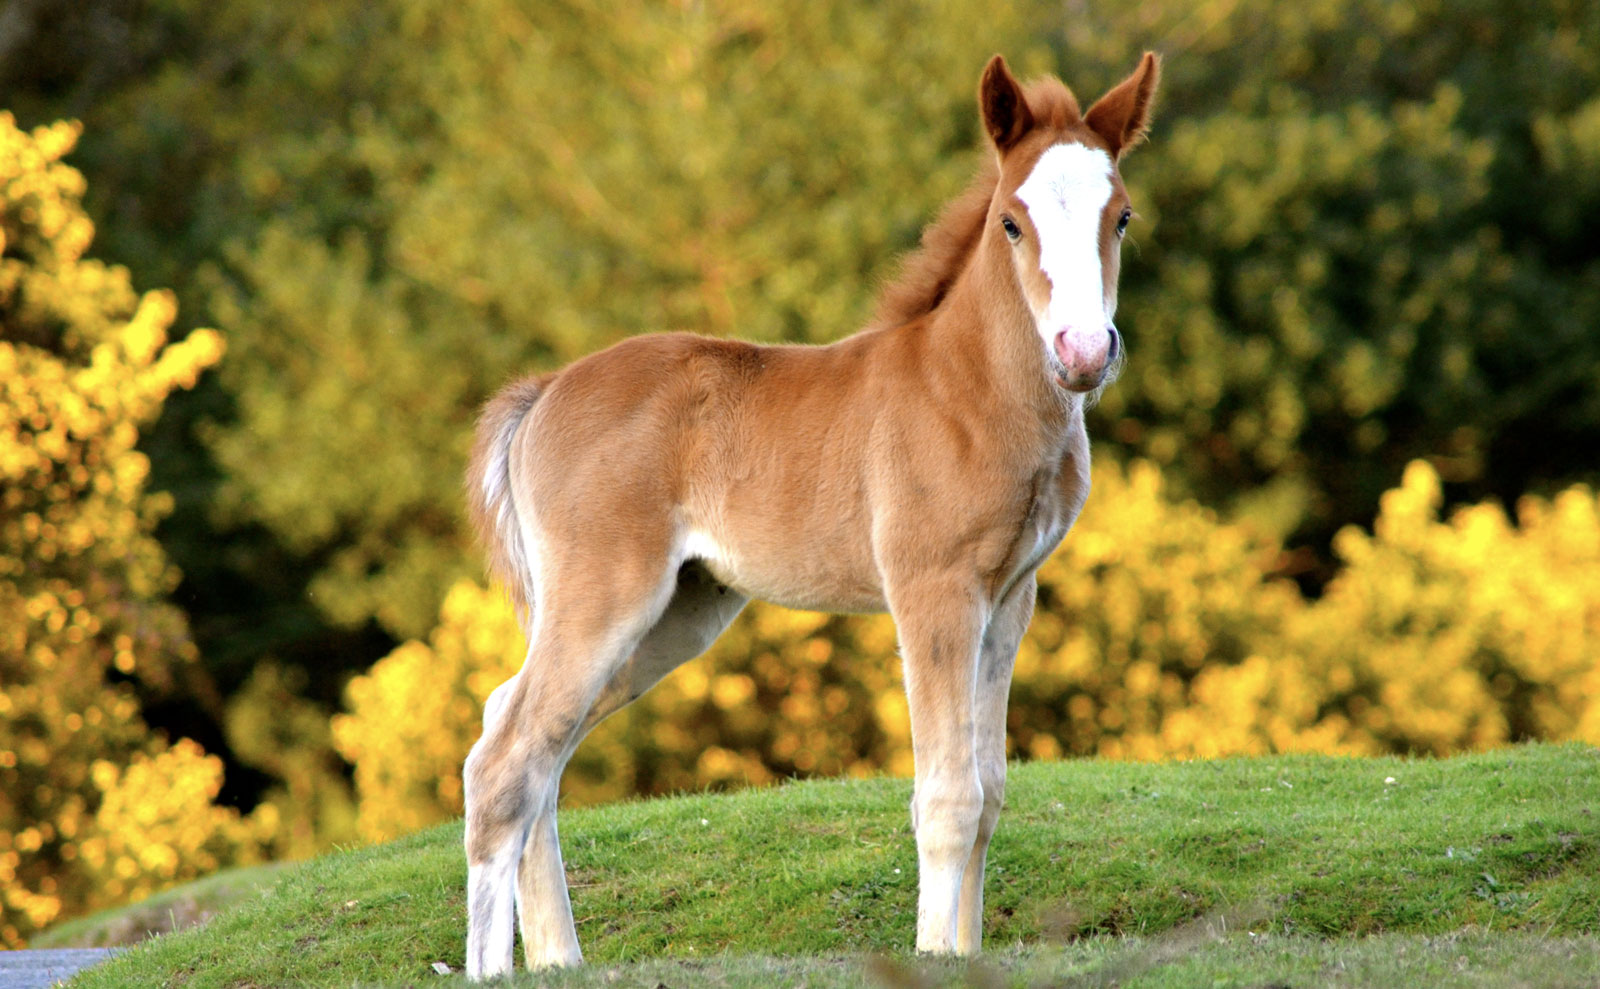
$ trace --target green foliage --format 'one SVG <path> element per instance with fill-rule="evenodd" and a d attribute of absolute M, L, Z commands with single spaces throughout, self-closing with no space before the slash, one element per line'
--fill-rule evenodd
<path fill-rule="evenodd" d="M 355 838 L 356 809 L 344 764 L 333 751 L 330 721 L 324 709 L 305 698 L 305 676 L 299 669 L 262 662 L 242 687 L 230 697 L 225 720 L 226 738 L 232 754 L 247 765 L 266 773 L 276 782 L 261 794 L 261 802 L 277 823 L 271 836 L 271 851 L 276 858 L 305 859 L 335 843 Z"/>
<path fill-rule="evenodd" d="M 1236 112 L 1175 122 L 1149 177 L 1161 237 L 1149 256 L 1164 277 L 1140 303 L 1139 339 L 1151 345 L 1132 366 L 1129 384 L 1106 402 L 1124 436 L 1214 498 L 1244 488 L 1257 503 L 1277 504 L 1283 529 L 1337 505 L 1344 520 L 1373 500 L 1380 473 L 1337 471 L 1337 464 L 1450 453 L 1459 479 L 1473 479 L 1482 471 L 1484 427 L 1471 413 L 1493 395 L 1480 354 L 1482 342 L 1511 332 L 1516 315 L 1500 301 L 1492 314 L 1471 295 L 1503 297 L 1514 269 L 1495 232 L 1473 220 L 1487 192 L 1492 145 L 1456 129 L 1462 96 L 1446 87 L 1430 102 L 1402 106 L 1385 115 L 1361 104 L 1340 112 L 1316 113 L 1305 98 L 1282 95 L 1270 115 Z M 1391 421 L 1435 423 L 1393 439 Z M 1431 409 L 1407 409 L 1427 394 Z"/>
<path fill-rule="evenodd" d="M 368 250 L 359 239 L 345 238 L 336 249 L 269 225 L 254 253 L 240 260 L 241 278 L 212 300 L 237 343 L 220 379 L 235 389 L 239 428 L 209 427 L 203 431 L 227 477 L 220 487 L 218 508 L 230 519 L 264 523 L 289 553 L 326 559 L 307 591 L 330 618 L 354 626 L 374 615 L 397 630 L 415 628 L 415 616 L 437 607 L 437 583 L 464 565 L 454 509 L 460 484 L 453 470 L 472 425 L 467 396 L 482 391 L 470 342 L 407 314 L 397 280 L 374 284 Z"/>
<path fill-rule="evenodd" d="M 1516 942 L 1579 937 L 1593 949 L 1600 849 L 1590 817 L 1600 793 L 1600 758 L 1592 747 L 1532 746 L 1446 760 L 1351 759 L 1305 756 L 1152 764 L 1083 760 L 1014 766 L 989 870 L 987 943 L 1009 964 L 1008 945 L 1042 948 L 1082 936 L 1116 960 L 1129 961 L 1134 947 L 1099 935 L 1163 936 L 1198 916 L 1226 914 L 1271 942 L 1296 934 L 1319 935 L 1345 946 L 1355 934 L 1439 934 L 1467 926 L 1522 934 Z M 908 959 L 915 914 L 916 858 L 906 815 L 909 780 L 790 783 L 740 792 L 614 804 L 564 813 L 561 827 L 578 931 L 591 966 L 568 977 L 587 985 L 646 957 L 694 966 L 672 982 L 699 982 L 750 953 L 828 969 L 859 965 L 865 952 Z M 159 939 L 83 976 L 79 985 L 376 984 L 430 981 L 432 962 L 462 969 L 464 898 L 459 821 L 383 845 L 319 859 L 289 871 L 270 893 L 219 917 L 206 928 Z"/>

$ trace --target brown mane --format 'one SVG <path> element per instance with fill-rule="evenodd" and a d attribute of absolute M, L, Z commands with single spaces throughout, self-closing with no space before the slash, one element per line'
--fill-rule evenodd
<path fill-rule="evenodd" d="M 881 291 L 873 324 L 885 327 L 900 326 L 932 312 L 940 305 L 965 268 L 984 229 L 988 208 L 999 178 L 995 155 L 985 153 L 974 178 L 967 188 L 943 208 L 937 218 L 923 230 L 919 247 L 904 257 L 893 280 Z M 1040 125 L 1062 131 L 1079 122 L 1082 116 L 1076 98 L 1064 84 L 1051 76 L 1030 82 L 1025 91 L 1029 110 Z"/>

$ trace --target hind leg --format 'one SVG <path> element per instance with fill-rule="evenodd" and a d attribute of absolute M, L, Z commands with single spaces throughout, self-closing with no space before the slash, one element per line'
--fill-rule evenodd
<path fill-rule="evenodd" d="M 558 765 L 563 766 L 584 736 L 608 716 L 637 698 L 673 669 L 704 652 L 744 606 L 746 598 L 717 583 L 696 564 L 680 570 L 671 602 L 623 665 L 617 669 L 561 749 Z M 581 960 L 567 892 L 557 833 L 555 807 L 556 790 L 552 784 L 547 803 L 526 838 L 517 877 L 516 901 L 528 968 L 577 963 Z M 555 780 L 559 780 L 560 768 L 555 769 Z"/>
<path fill-rule="evenodd" d="M 720 583 L 695 561 L 680 569 L 671 601 L 624 666 L 615 674 L 600 695 L 581 729 L 583 736 L 612 714 L 641 696 L 674 669 L 705 652 L 740 612 L 749 599 Z"/>
<path fill-rule="evenodd" d="M 665 609 L 675 587 L 675 574 L 663 549 L 655 566 L 634 557 L 628 565 L 597 577 L 589 570 L 551 567 L 530 631 L 530 646 L 523 669 L 487 705 L 484 733 L 469 755 L 464 772 L 468 874 L 467 972 L 473 979 L 497 976 L 512 968 L 514 897 L 522 900 L 530 965 L 575 964 L 581 961 L 573 927 L 555 825 L 555 807 L 559 775 L 597 698 Z M 522 859 L 530 849 L 533 857 L 525 868 Z M 526 870 L 528 883 L 517 881 Z"/>
<path fill-rule="evenodd" d="M 595 642 L 582 646 L 538 640 L 530 649 L 523 671 L 511 681 L 497 715 L 486 719 L 486 730 L 468 757 L 464 771 L 468 873 L 467 974 L 474 979 L 497 976 L 511 970 L 514 932 L 514 896 L 526 846 L 534 848 L 544 871 L 555 875 L 559 885 L 545 884 L 540 897 L 523 905 L 523 912 L 543 917 L 542 927 L 558 930 L 571 925 L 556 847 L 553 864 L 546 850 L 555 844 L 554 813 L 556 787 L 569 733 L 593 702 L 610 670 L 588 671 L 573 663 L 554 662 L 560 655 L 592 657 L 597 665 L 615 667 L 623 657 L 603 654 Z M 574 938 L 569 938 L 544 964 L 580 962 Z M 550 953 L 549 938 L 539 952 Z"/>

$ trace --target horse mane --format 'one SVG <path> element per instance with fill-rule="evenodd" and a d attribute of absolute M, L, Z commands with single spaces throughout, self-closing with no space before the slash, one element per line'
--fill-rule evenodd
<path fill-rule="evenodd" d="M 988 208 L 999 178 L 998 164 L 993 154 L 984 154 L 976 175 L 967 188 L 943 208 L 937 218 L 924 229 L 919 247 L 903 258 L 894 279 L 880 293 L 874 324 L 887 327 L 899 326 L 932 312 L 944 299 L 971 257 L 984 227 Z"/>
<path fill-rule="evenodd" d="M 964 191 L 948 203 L 923 231 L 919 247 L 904 257 L 894 278 L 881 291 L 873 324 L 887 328 L 902 325 L 933 312 L 942 303 L 973 255 L 985 225 L 988 208 L 999 180 L 998 161 L 988 148 L 973 179 Z M 1066 86 L 1053 76 L 1032 81 L 1025 89 L 1026 100 L 1036 126 L 1062 131 L 1080 122 L 1081 115 L 1076 98 Z"/>

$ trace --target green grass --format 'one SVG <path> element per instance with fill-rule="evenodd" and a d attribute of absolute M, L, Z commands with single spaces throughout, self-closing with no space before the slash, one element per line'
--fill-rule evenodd
<path fill-rule="evenodd" d="M 1575 745 L 1526 747 L 1445 760 L 1280 757 L 1157 765 L 1079 761 L 1014 767 L 987 883 L 987 958 L 979 965 L 920 962 L 909 953 L 915 910 L 915 852 L 908 825 L 909 780 L 810 782 L 720 796 L 696 795 L 572 811 L 562 816 L 563 842 L 581 941 L 591 965 L 575 974 L 533 976 L 529 984 L 800 985 L 1049 983 L 1148 986 L 1308 984 L 1581 985 L 1600 981 L 1600 750 Z M 431 963 L 463 964 L 464 869 L 458 821 L 378 847 L 332 855 L 287 870 L 272 890 L 224 912 L 205 927 L 155 939 L 74 984 L 211 986 L 445 983 Z"/>

